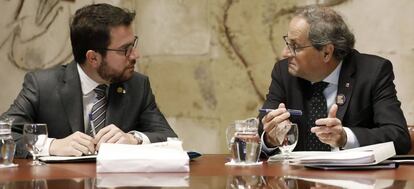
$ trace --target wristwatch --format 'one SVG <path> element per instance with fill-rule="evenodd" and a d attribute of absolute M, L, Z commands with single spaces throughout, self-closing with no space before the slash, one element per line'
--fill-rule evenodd
<path fill-rule="evenodd" d="M 128 134 L 132 134 L 137 141 L 137 144 L 142 144 L 143 142 L 143 138 L 140 132 L 136 131 L 131 131 L 129 132 L 128 133 Z"/>

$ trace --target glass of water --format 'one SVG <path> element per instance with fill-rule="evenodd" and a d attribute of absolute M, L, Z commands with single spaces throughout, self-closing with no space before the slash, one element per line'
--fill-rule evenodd
<path fill-rule="evenodd" d="M 258 126 L 259 122 L 257 118 L 251 118 L 244 120 L 236 120 L 234 124 L 230 125 L 226 130 L 226 134 L 228 146 L 232 156 L 231 163 L 233 165 L 245 165 L 259 162 L 258 161 L 261 150 L 261 144 L 260 137 L 258 134 Z"/>
<path fill-rule="evenodd" d="M 9 118 L 4 118 L 0 119 L 0 168 L 3 168 L 17 166 L 13 162 L 16 145 L 12 137 L 12 135 L 11 131 L 13 119 Z"/>
<path fill-rule="evenodd" d="M 43 165 L 46 163 L 41 162 L 37 159 L 38 157 L 38 153 L 43 150 L 46 140 L 48 137 L 47 125 L 45 124 L 25 124 L 23 130 L 23 135 L 27 150 L 32 154 L 33 160 L 31 164 L 32 166 Z"/>
<path fill-rule="evenodd" d="M 284 160 L 287 162 L 287 161 L 289 158 L 290 153 L 292 152 L 296 145 L 298 141 L 298 127 L 296 123 L 287 123 L 282 126 L 281 131 L 285 134 L 281 143 L 279 147 L 280 150 Z"/>

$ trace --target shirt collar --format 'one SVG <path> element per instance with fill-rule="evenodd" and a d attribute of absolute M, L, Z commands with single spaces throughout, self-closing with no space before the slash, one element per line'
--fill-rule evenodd
<path fill-rule="evenodd" d="M 328 83 L 331 84 L 338 85 L 339 80 L 339 76 L 342 65 L 342 60 L 338 65 L 332 73 L 331 71 L 331 74 L 326 77 L 323 81 Z"/>
<path fill-rule="evenodd" d="M 96 82 L 87 75 L 83 70 L 79 64 L 77 64 L 77 68 L 80 78 L 81 86 L 83 95 L 89 94 L 92 91 L 100 84 Z"/>

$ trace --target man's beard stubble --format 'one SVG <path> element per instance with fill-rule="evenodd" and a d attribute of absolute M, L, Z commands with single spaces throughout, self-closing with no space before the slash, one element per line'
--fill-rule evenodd
<path fill-rule="evenodd" d="M 133 73 L 132 72 L 129 76 L 126 72 L 128 71 L 128 67 L 125 67 L 123 71 L 119 73 L 110 73 L 109 67 L 108 66 L 108 62 L 104 60 L 102 60 L 102 62 L 97 71 L 100 77 L 107 81 L 111 83 L 116 83 L 126 81 L 130 79 L 132 77 Z M 132 60 L 130 64 L 135 65 L 136 60 Z"/>

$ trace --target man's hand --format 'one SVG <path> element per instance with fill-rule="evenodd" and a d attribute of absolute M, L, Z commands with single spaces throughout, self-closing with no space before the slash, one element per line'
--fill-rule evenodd
<path fill-rule="evenodd" d="M 101 144 L 104 143 L 109 143 L 128 144 L 138 144 L 138 142 L 132 134 L 124 133 L 123 131 L 113 124 L 107 125 L 109 126 L 104 127 L 96 134 L 95 139 L 96 145 L 97 143 L 96 149 L 99 149 Z"/>
<path fill-rule="evenodd" d="M 281 129 L 278 125 L 289 123 L 288 117 L 289 118 L 290 117 L 290 113 L 286 110 L 284 103 L 280 103 L 277 109 L 270 112 L 262 118 L 263 127 L 265 134 L 264 138 L 267 144 L 272 146 L 274 147 L 280 145 L 284 137 L 283 134 L 284 133 L 280 133 Z"/>
<path fill-rule="evenodd" d="M 311 128 L 311 132 L 316 134 L 320 141 L 324 143 L 328 144 L 333 147 L 344 147 L 347 141 L 347 137 L 344 129 L 343 128 L 341 121 L 337 118 L 336 119 L 336 115 L 338 108 L 338 107 L 335 103 L 331 108 L 328 114 L 328 118 L 322 118 L 315 121 L 316 126 Z"/>
<path fill-rule="evenodd" d="M 81 156 L 84 154 L 91 154 L 95 153 L 95 146 L 94 141 L 92 137 L 81 132 L 78 131 L 74 133 L 65 138 L 61 139 L 56 139 L 52 141 L 49 151 L 50 155 L 69 156 Z"/>

